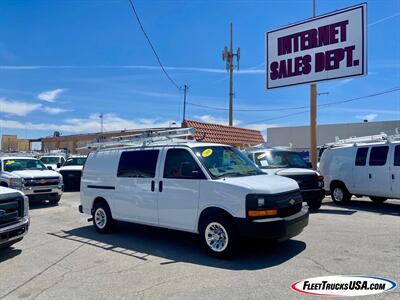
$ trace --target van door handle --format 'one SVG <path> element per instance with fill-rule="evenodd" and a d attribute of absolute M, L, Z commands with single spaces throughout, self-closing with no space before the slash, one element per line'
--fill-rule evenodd
<path fill-rule="evenodd" d="M 369 179 L 373 178 L 372 177 L 371 173 L 370 175 L 369 173 Z"/>
<path fill-rule="evenodd" d="M 151 191 L 154 192 L 155 188 L 155 182 L 153 179 L 151 182 Z"/>
<path fill-rule="evenodd" d="M 392 177 L 392 181 L 393 180 L 395 179 L 395 175 L 393 173 L 391 177 Z"/>
<path fill-rule="evenodd" d="M 159 181 L 159 192 L 162 192 L 163 188 L 163 182 L 161 181 Z"/>

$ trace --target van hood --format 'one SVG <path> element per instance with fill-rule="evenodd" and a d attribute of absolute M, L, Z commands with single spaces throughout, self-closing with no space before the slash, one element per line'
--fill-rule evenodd
<path fill-rule="evenodd" d="M 250 193 L 254 193 L 273 194 L 291 191 L 300 189 L 296 181 L 292 179 L 280 176 L 274 175 L 253 175 L 255 176 L 233 177 L 227 177 L 218 180 L 229 184 L 237 186 L 248 189 Z"/>
<path fill-rule="evenodd" d="M 61 168 L 57 170 L 59 171 L 80 171 L 84 168 L 83 167 L 82 165 L 70 165 L 72 166 L 67 166 L 61 167 Z"/>
<path fill-rule="evenodd" d="M 275 169 L 263 169 L 261 170 L 269 174 L 273 174 L 282 176 L 299 175 L 313 175 L 317 173 L 314 170 L 305 168 L 277 168 Z"/>
<path fill-rule="evenodd" d="M 30 178 L 49 177 L 60 177 L 62 176 L 58 173 L 54 171 L 48 170 L 22 170 L 20 171 L 14 171 L 10 173 L 10 174 L 18 176 L 24 178 Z"/>

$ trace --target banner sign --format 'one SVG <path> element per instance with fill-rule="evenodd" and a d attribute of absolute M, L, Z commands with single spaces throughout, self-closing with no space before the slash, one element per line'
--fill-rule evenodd
<path fill-rule="evenodd" d="M 333 12 L 278 29 L 266 33 L 266 65 L 267 89 L 271 89 L 286 86 L 366 75 L 367 71 L 367 3 Z"/>

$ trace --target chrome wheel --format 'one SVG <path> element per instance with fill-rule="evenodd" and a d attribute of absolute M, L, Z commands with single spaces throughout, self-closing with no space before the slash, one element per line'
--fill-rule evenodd
<path fill-rule="evenodd" d="M 107 222 L 107 217 L 106 213 L 103 208 L 99 208 L 95 211 L 94 220 L 96 225 L 99 229 L 103 229 L 106 226 Z"/>
<path fill-rule="evenodd" d="M 336 187 L 333 192 L 333 195 L 336 200 L 336 201 L 341 202 L 339 201 L 343 201 L 344 197 L 344 194 L 342 189 L 338 187 Z"/>
<path fill-rule="evenodd" d="M 216 222 L 212 222 L 206 227 L 205 234 L 206 243 L 210 249 L 216 252 L 221 252 L 225 250 L 227 248 L 229 240 L 228 235 L 226 230 L 220 223 Z"/>

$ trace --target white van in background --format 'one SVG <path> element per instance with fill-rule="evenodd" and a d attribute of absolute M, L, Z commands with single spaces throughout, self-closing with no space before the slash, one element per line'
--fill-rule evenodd
<path fill-rule="evenodd" d="M 324 176 L 326 189 L 330 191 L 333 201 L 337 203 L 344 203 L 349 201 L 352 195 L 359 196 L 369 196 L 371 200 L 377 203 L 381 203 L 390 198 L 395 198 L 400 199 L 400 136 L 395 136 L 389 137 L 384 134 L 374 136 L 348 139 L 334 143 L 323 152 L 320 162 L 320 172 Z"/>
<path fill-rule="evenodd" d="M 187 129 L 158 132 L 155 137 L 133 138 L 127 141 L 109 142 L 110 148 L 101 149 L 88 155 L 81 182 L 81 199 L 80 212 L 92 215 L 95 228 L 100 232 L 109 232 L 117 220 L 198 233 L 205 248 L 214 256 L 221 257 L 231 255 L 238 246 L 240 236 L 247 236 L 279 240 L 289 238 L 299 234 L 308 223 L 308 208 L 302 206 L 302 199 L 297 182 L 285 177 L 265 174 L 236 148 L 230 146 L 173 139 L 174 134 L 180 137 Z"/>

